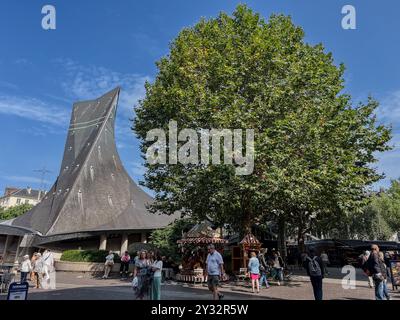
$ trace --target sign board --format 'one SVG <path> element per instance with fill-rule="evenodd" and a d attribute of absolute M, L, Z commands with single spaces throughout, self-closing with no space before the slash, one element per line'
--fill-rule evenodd
<path fill-rule="evenodd" d="M 400 260 L 391 260 L 390 263 L 390 269 L 392 281 L 393 288 L 400 286 Z"/>
<path fill-rule="evenodd" d="M 28 282 L 19 283 L 15 282 L 14 282 L 9 285 L 7 300 L 27 300 L 29 286 Z"/>

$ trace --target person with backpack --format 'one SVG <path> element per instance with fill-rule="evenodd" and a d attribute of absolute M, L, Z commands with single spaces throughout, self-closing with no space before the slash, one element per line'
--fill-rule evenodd
<path fill-rule="evenodd" d="M 323 263 L 320 257 L 316 253 L 315 249 L 310 249 L 309 255 L 306 256 L 304 261 L 303 266 L 306 270 L 311 282 L 313 289 L 315 300 L 323 300 L 323 280 L 324 276 L 323 267 Z"/>

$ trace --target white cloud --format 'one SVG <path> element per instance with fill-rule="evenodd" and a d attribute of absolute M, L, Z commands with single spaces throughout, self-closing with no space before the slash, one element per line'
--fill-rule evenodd
<path fill-rule="evenodd" d="M 102 95 L 108 91 L 118 86 L 122 87 L 119 103 L 119 108 L 124 116 L 133 117 L 133 108 L 139 99 L 143 98 L 145 94 L 144 83 L 151 80 L 149 76 L 132 73 L 122 73 L 110 70 L 104 67 L 92 66 L 83 66 L 78 64 L 71 60 L 58 60 L 57 62 L 62 63 L 66 70 L 66 79 L 62 84 L 64 90 L 67 95 L 71 95 L 73 99 L 88 100 L 96 98 Z"/>
<path fill-rule="evenodd" d="M 389 145 L 393 146 L 393 149 L 384 153 L 380 153 L 376 156 L 379 160 L 379 168 L 385 172 L 388 177 L 396 178 L 400 178 L 400 167 L 398 164 L 400 160 L 400 134 L 394 133 L 392 139 L 389 144 Z"/>
<path fill-rule="evenodd" d="M 19 128 L 18 127 L 17 131 L 22 133 L 27 134 L 38 137 L 44 137 L 50 135 L 65 135 L 65 128 L 64 128 L 60 126 L 56 126 L 44 124 L 39 124 L 41 125 L 34 126 L 30 126 Z"/>
<path fill-rule="evenodd" d="M 379 122 L 387 125 L 391 125 L 393 130 L 392 133 L 393 137 L 389 144 L 393 146 L 393 150 L 376 155 L 379 160 L 377 166 L 380 172 L 384 172 L 387 177 L 378 184 L 388 186 L 391 179 L 400 179 L 400 167 L 398 164 L 400 160 L 400 90 L 388 94 L 382 101 L 376 112 Z"/>
<path fill-rule="evenodd" d="M 23 66 L 23 67 L 28 65 L 32 65 L 32 62 L 25 58 L 19 58 L 14 60 L 14 64 L 18 65 Z"/>
<path fill-rule="evenodd" d="M 59 126 L 64 126 L 68 124 L 69 118 L 69 112 L 64 109 L 60 107 L 52 106 L 40 100 L 32 98 L 27 98 L 14 96 L 0 95 L 0 114 L 12 115 L 28 119 Z"/>
<path fill-rule="evenodd" d="M 379 120 L 387 124 L 392 124 L 394 129 L 397 128 L 398 131 L 400 128 L 400 90 L 388 94 L 382 101 L 377 111 Z"/>
<path fill-rule="evenodd" d="M 50 100 L 41 100 L 31 97 L 26 97 L 0 93 L 0 114 L 6 114 L 41 122 L 41 127 L 36 126 L 24 129 L 25 132 L 35 135 L 45 135 L 47 130 L 49 134 L 53 134 L 55 126 L 62 127 L 67 127 L 70 119 L 70 109 L 59 107 L 65 105 L 72 105 L 74 101 L 95 99 L 110 90 L 118 86 L 122 87 L 119 104 L 118 118 L 116 128 L 116 134 L 119 140 L 123 140 L 123 142 L 132 142 L 134 135 L 130 129 L 131 123 L 127 120 L 134 117 L 134 113 L 133 108 L 139 99 L 143 98 L 145 94 L 144 83 L 150 80 L 150 77 L 144 75 L 123 73 L 113 71 L 103 67 L 93 66 L 83 66 L 69 59 L 60 59 L 53 61 L 57 64 L 62 64 L 65 73 L 59 76 L 64 80 L 60 83 L 61 89 L 65 92 L 65 96 L 53 95 L 50 93 L 44 93 Z M 10 88 L 11 84 L 0 81 L 0 87 Z M 26 62 L 21 59 L 17 62 Z"/>

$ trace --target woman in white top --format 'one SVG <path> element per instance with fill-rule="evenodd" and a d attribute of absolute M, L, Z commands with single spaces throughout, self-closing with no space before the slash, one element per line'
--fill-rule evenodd
<path fill-rule="evenodd" d="M 27 280 L 27 275 L 32 271 L 32 267 L 31 262 L 29 258 L 29 255 L 25 255 L 23 258 L 23 261 L 21 265 L 21 283 L 26 282 Z"/>
<path fill-rule="evenodd" d="M 157 254 L 156 252 L 154 261 L 151 267 L 152 271 L 154 272 L 152 282 L 151 296 L 151 300 L 161 300 L 161 273 L 163 266 L 162 258 L 158 252 Z"/>
<path fill-rule="evenodd" d="M 49 249 L 46 249 L 43 254 L 42 257 L 42 263 L 43 267 L 42 274 L 43 275 L 41 284 L 43 289 L 55 289 L 54 259 L 53 254 Z"/>

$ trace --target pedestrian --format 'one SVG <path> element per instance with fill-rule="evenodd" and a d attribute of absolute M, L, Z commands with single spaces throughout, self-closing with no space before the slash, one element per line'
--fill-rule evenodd
<path fill-rule="evenodd" d="M 42 273 L 43 267 L 41 254 L 39 252 L 37 253 L 36 254 L 36 258 L 34 262 L 33 269 L 34 276 L 35 288 L 39 289 L 41 287 L 41 283 Z"/>
<path fill-rule="evenodd" d="M 382 292 L 381 296 L 386 298 L 387 300 L 391 300 L 387 285 L 388 271 L 387 265 L 385 263 L 385 258 L 383 252 L 379 252 L 379 259 L 381 271 L 383 278 L 384 278 L 382 282 Z"/>
<path fill-rule="evenodd" d="M 32 271 L 32 267 L 31 262 L 29 258 L 29 255 L 25 255 L 23 258 L 23 261 L 21 265 L 21 280 L 20 282 L 22 283 L 27 281 L 27 277 L 30 272 Z"/>
<path fill-rule="evenodd" d="M 367 264 L 368 270 L 374 282 L 375 292 L 375 299 L 378 300 L 384 300 L 384 276 L 382 273 L 381 265 L 379 257 L 379 247 L 375 244 L 374 243 L 371 247 L 371 252 L 367 261 Z"/>
<path fill-rule="evenodd" d="M 257 293 L 259 293 L 260 284 L 259 286 L 260 269 L 260 264 L 255 252 L 254 251 L 250 253 L 251 258 L 249 260 L 248 266 L 250 274 L 250 277 L 252 285 L 252 292 L 255 293 L 255 287 L 257 291 Z"/>
<path fill-rule="evenodd" d="M 167 262 L 169 263 L 171 271 L 170 272 L 170 277 L 173 281 L 175 279 L 175 275 L 179 273 L 180 271 L 180 265 L 174 262 L 173 258 L 172 257 L 168 257 Z"/>
<path fill-rule="evenodd" d="M 136 255 L 134 258 L 134 262 L 133 260 L 134 264 L 135 265 L 137 261 L 138 261 L 140 257 L 140 253 L 142 252 L 138 251 L 137 250 Z"/>
<path fill-rule="evenodd" d="M 131 259 L 130 263 L 133 264 L 133 270 L 135 267 L 136 263 L 138 260 L 140 255 L 140 251 L 137 251 L 136 254 L 133 259 Z M 134 273 L 133 272 L 128 276 L 133 276 Z"/>
<path fill-rule="evenodd" d="M 42 274 L 43 274 L 42 281 L 42 287 L 45 289 L 55 289 L 55 275 L 54 258 L 53 254 L 50 249 L 46 249 L 43 254 L 42 257 L 42 263 L 43 267 Z"/>
<path fill-rule="evenodd" d="M 392 256 L 393 254 L 387 251 L 384 254 L 384 262 L 387 268 L 387 275 L 388 277 L 392 276 L 390 274 L 390 265 L 391 265 L 390 261 L 393 260 Z"/>
<path fill-rule="evenodd" d="M 280 286 L 281 282 L 282 280 L 283 282 L 283 272 L 284 264 L 283 260 L 278 251 L 274 251 L 272 258 L 272 266 L 274 273 L 274 277 L 277 281 L 277 285 Z"/>
<path fill-rule="evenodd" d="M 127 278 L 129 270 L 129 264 L 131 259 L 129 254 L 126 250 L 121 258 L 120 271 L 120 275 L 122 279 L 124 275 L 124 273 L 126 278 Z"/>
<path fill-rule="evenodd" d="M 360 264 L 361 268 L 366 276 L 368 277 L 368 284 L 369 288 L 373 288 L 374 284 L 371 273 L 370 274 L 368 263 L 367 264 L 370 255 L 370 251 L 366 250 L 365 250 L 363 254 L 360 257 Z"/>
<path fill-rule="evenodd" d="M 265 257 L 267 253 L 267 249 L 266 248 L 262 248 L 258 257 L 260 265 L 260 277 L 259 284 L 261 288 L 264 282 L 265 282 L 266 287 L 267 289 L 269 288 L 269 284 L 267 279 L 267 275 L 269 270 L 269 267 L 266 261 Z"/>
<path fill-rule="evenodd" d="M 329 271 L 328 271 L 327 267 L 330 263 L 328 254 L 324 251 L 323 250 L 320 256 L 323 264 L 323 270 L 324 274 L 329 275 Z"/>
<path fill-rule="evenodd" d="M 148 293 L 149 288 L 149 284 L 148 269 L 150 265 L 146 255 L 146 251 L 142 250 L 144 251 L 141 251 L 139 257 L 136 262 L 134 270 L 134 279 L 136 279 L 137 285 L 135 286 L 136 294 L 136 299 L 138 299 L 143 300 L 143 299 Z"/>
<path fill-rule="evenodd" d="M 206 270 L 207 282 L 209 290 L 213 293 L 214 300 L 221 300 L 224 295 L 218 291 L 219 282 L 224 273 L 224 264 L 223 259 L 220 253 L 216 251 L 215 246 L 212 244 L 207 247 L 209 252 L 206 261 Z"/>
<path fill-rule="evenodd" d="M 323 269 L 323 263 L 320 257 L 316 253 L 315 249 L 311 248 L 310 250 L 310 254 L 306 256 L 304 261 L 303 266 L 306 270 L 311 282 L 313 289 L 315 300 L 323 300 L 323 280 L 324 276 Z"/>
<path fill-rule="evenodd" d="M 153 272 L 154 272 L 152 281 L 151 300 L 161 300 L 161 280 L 162 276 L 163 262 L 161 257 L 159 253 L 154 254 L 155 260 L 151 266 Z"/>
<path fill-rule="evenodd" d="M 106 257 L 105 260 L 106 260 L 104 266 L 105 264 L 104 270 L 104 274 L 102 278 L 105 279 L 107 279 L 108 278 L 113 266 L 114 266 L 114 255 L 112 251 L 109 251 L 109 253 Z"/>
<path fill-rule="evenodd" d="M 37 259 L 37 252 L 34 252 L 31 259 L 31 263 L 32 269 L 30 273 L 29 278 L 30 281 L 34 281 L 35 279 L 35 275 L 33 270 L 34 268 L 35 262 Z"/>

